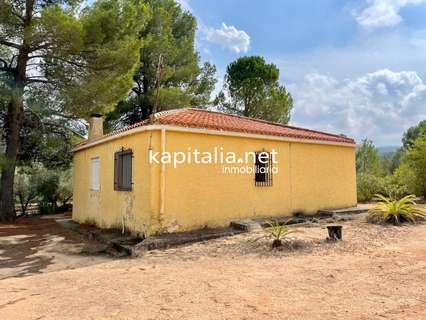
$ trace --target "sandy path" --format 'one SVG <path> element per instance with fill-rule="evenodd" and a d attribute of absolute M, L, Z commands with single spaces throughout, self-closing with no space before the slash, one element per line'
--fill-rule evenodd
<path fill-rule="evenodd" d="M 70 217 L 64 213 L 57 215 L 51 215 L 23 218 L 19 219 L 13 224 L 0 224 L 0 280 L 12 277 L 21 277 L 30 276 L 35 274 L 82 267 L 111 260 L 109 257 L 100 255 L 93 254 L 99 251 L 101 245 L 95 241 L 90 241 L 85 237 L 62 227 L 54 220 Z"/>
<path fill-rule="evenodd" d="M 308 250 L 287 254 L 268 253 L 261 256 L 255 249 L 248 253 L 243 250 L 252 235 L 243 235 L 150 254 L 139 259 L 114 261 L 72 270 L 57 271 L 21 278 L 11 278 L 0 281 L 0 319 L 340 319 L 426 319 L 426 225 L 399 228 L 393 227 L 360 226 L 350 223 L 345 226 L 345 242 L 337 245 L 326 245 Z M 318 228 L 305 228 L 299 238 L 318 238 L 323 236 L 324 229 Z"/>

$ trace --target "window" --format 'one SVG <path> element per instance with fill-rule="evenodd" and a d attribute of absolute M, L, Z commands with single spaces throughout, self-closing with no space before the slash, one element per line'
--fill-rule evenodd
<path fill-rule="evenodd" d="M 133 153 L 131 149 L 124 150 L 124 148 L 120 151 L 115 153 L 114 164 L 114 190 L 121 191 L 131 191 L 133 182 L 132 181 L 132 165 Z"/>
<path fill-rule="evenodd" d="M 255 155 L 255 185 L 258 186 L 272 186 L 272 159 L 271 154 L 265 151 L 260 151 L 262 152 L 256 152 Z"/>
<path fill-rule="evenodd" d="M 100 161 L 99 157 L 96 157 L 91 159 L 91 166 L 92 170 L 91 181 L 91 190 L 95 191 L 99 191 L 100 189 L 100 180 L 99 175 L 100 165 Z"/>

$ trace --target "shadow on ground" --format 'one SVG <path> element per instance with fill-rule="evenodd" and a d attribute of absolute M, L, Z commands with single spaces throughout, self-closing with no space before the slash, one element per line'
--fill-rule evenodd
<path fill-rule="evenodd" d="M 22 277 L 44 272 L 65 269 L 71 269 L 104 261 L 111 258 L 92 254 L 100 251 L 100 244 L 95 241 L 90 241 L 84 237 L 62 227 L 55 220 L 60 219 L 69 218 L 69 214 L 61 214 L 59 215 L 53 215 L 19 218 L 15 223 L 11 224 L 0 225 L 0 279 L 15 277 Z"/>

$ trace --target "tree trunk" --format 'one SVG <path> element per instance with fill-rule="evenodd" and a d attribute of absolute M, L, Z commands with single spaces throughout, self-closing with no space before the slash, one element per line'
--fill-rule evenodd
<path fill-rule="evenodd" d="M 19 149 L 20 139 L 20 131 L 22 127 L 23 117 L 23 105 L 22 96 L 13 96 L 9 104 L 8 108 L 6 128 L 6 162 L 1 171 L 0 190 L 0 222 L 11 221 L 15 219 L 14 179 L 15 175 L 16 162 Z"/>
<path fill-rule="evenodd" d="M 142 98 L 140 99 L 142 114 L 142 120 L 148 119 L 152 113 L 152 107 L 150 106 L 149 97 L 149 85 L 148 81 L 145 76 L 143 80 L 143 89 Z"/>
<path fill-rule="evenodd" d="M 13 91 L 8 109 L 5 128 L 6 138 L 6 163 L 4 167 L 1 171 L 0 190 L 0 222 L 5 221 L 10 221 L 16 219 L 14 189 L 14 181 L 17 158 L 20 146 L 20 133 L 23 124 L 24 110 L 24 91 L 26 83 L 26 74 L 30 51 L 29 40 L 27 37 L 31 35 L 31 25 L 33 14 L 35 0 L 25 0 L 25 16 L 23 24 L 24 30 L 22 41 L 17 58 L 17 64 L 13 74 L 14 80 Z"/>

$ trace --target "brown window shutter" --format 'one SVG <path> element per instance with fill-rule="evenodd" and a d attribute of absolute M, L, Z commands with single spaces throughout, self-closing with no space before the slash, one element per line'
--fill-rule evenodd
<path fill-rule="evenodd" d="M 125 150 L 123 147 L 122 150 L 115 153 L 114 156 L 114 190 L 121 191 L 131 191 L 133 186 L 132 175 L 132 165 L 133 153 L 131 149 Z"/>

